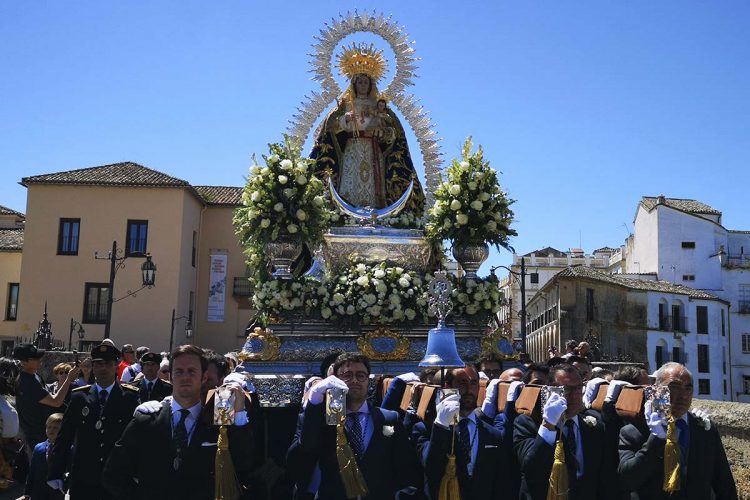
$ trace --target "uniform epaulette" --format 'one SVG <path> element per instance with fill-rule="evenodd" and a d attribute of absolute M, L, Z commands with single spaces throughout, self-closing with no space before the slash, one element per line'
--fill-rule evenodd
<path fill-rule="evenodd" d="M 162 382 L 167 385 L 171 386 L 172 385 L 171 382 L 166 380 L 162 379 Z"/>
<path fill-rule="evenodd" d="M 136 387 L 132 385 L 125 383 L 121 383 L 121 386 L 125 389 L 135 392 L 139 392 L 139 389 Z"/>
<path fill-rule="evenodd" d="M 79 387 L 73 389 L 72 392 L 77 392 L 88 391 L 91 387 L 91 385 L 87 385 Z"/>

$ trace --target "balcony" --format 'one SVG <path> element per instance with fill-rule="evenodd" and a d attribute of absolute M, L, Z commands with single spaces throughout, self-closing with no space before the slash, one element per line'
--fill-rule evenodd
<path fill-rule="evenodd" d="M 233 277 L 233 296 L 238 297 L 250 297 L 252 293 L 251 286 L 249 281 L 247 277 Z"/>
<path fill-rule="evenodd" d="M 742 254 L 727 254 L 724 259 L 723 265 L 728 268 L 750 268 L 750 255 Z"/>
<path fill-rule="evenodd" d="M 738 314 L 750 314 L 750 301 L 744 300 L 740 300 L 738 303 L 738 308 L 737 310 Z"/>
<path fill-rule="evenodd" d="M 689 330 L 687 328 L 687 318 L 684 316 L 661 316 L 659 319 L 658 330 L 665 331 L 669 331 L 685 333 L 689 333 Z"/>

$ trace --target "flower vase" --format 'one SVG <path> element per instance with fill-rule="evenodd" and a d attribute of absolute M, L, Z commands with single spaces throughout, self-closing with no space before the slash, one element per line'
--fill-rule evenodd
<path fill-rule="evenodd" d="M 477 279 L 477 272 L 481 265 L 489 257 L 489 246 L 485 243 L 462 243 L 454 242 L 452 248 L 452 254 L 454 258 L 461 266 L 465 273 L 465 279 Z"/>
<path fill-rule="evenodd" d="M 276 241 L 270 241 L 265 244 L 265 250 L 274 269 L 272 276 L 278 279 L 292 279 L 291 266 L 294 261 L 302 253 L 302 245 L 300 240 L 288 234 L 280 234 Z"/>

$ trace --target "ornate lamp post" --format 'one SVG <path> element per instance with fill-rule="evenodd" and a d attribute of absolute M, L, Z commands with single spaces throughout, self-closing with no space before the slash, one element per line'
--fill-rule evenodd
<path fill-rule="evenodd" d="M 169 353 L 171 354 L 173 347 L 173 342 L 175 325 L 176 321 L 183 319 L 187 319 L 185 330 L 185 336 L 187 339 L 191 339 L 193 335 L 192 321 L 192 314 L 186 316 L 182 316 L 176 317 L 176 313 L 175 309 L 172 310 L 171 323 L 170 335 L 169 348 Z"/>
<path fill-rule="evenodd" d="M 68 351 L 72 350 L 72 337 L 76 324 L 78 327 L 78 332 L 77 332 L 79 339 L 79 350 L 80 348 L 80 341 L 85 337 L 85 331 L 81 323 L 80 323 L 72 318 L 71 317 L 69 335 Z"/>
<path fill-rule="evenodd" d="M 39 326 L 35 334 L 33 345 L 40 349 L 51 349 L 52 345 L 52 335 L 51 322 L 48 321 L 47 307 L 47 303 L 45 300 L 45 306 L 43 315 L 43 319 L 39 322 Z"/>
<path fill-rule="evenodd" d="M 508 267 L 503 265 L 498 265 L 491 268 L 490 271 L 493 275 L 496 269 L 502 268 L 507 270 L 510 274 L 516 278 L 520 285 L 521 301 L 521 308 L 519 313 L 521 318 L 521 339 L 520 344 L 522 352 L 525 352 L 526 346 L 526 335 L 527 331 L 526 318 L 526 299 L 525 294 L 526 290 L 525 285 L 526 272 L 525 267 L 525 258 L 521 256 L 520 273 L 512 270 Z"/>
<path fill-rule="evenodd" d="M 111 250 L 106 257 L 100 257 L 97 250 L 94 254 L 95 259 L 100 260 L 110 260 L 110 266 L 109 291 L 107 302 L 107 315 L 104 336 L 106 338 L 111 338 L 110 333 L 112 309 L 112 304 L 123 299 L 134 295 L 141 290 L 145 288 L 152 288 L 155 284 L 156 265 L 152 261 L 150 253 L 145 254 L 146 260 L 141 266 L 142 276 L 142 287 L 134 291 L 129 290 L 125 296 L 117 299 L 113 299 L 114 283 L 117 272 L 124 267 L 124 262 L 129 256 L 123 254 L 122 249 L 118 249 L 116 241 L 113 241 Z"/>

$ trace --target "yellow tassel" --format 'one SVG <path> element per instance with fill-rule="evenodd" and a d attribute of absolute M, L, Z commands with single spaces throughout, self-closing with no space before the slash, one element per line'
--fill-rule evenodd
<path fill-rule="evenodd" d="M 237 500 L 240 495 L 241 487 L 237 479 L 235 470 L 229 449 L 229 442 L 226 425 L 220 427 L 215 460 L 215 500 Z"/>
<path fill-rule="evenodd" d="M 444 476 L 441 481 L 438 499 L 441 500 L 460 500 L 460 487 L 456 472 L 456 456 L 449 453 Z"/>
<path fill-rule="evenodd" d="M 568 482 L 568 474 L 562 440 L 560 435 L 558 435 L 554 453 L 554 460 L 549 480 L 549 484 L 547 496 L 547 500 L 567 500 L 569 487 Z"/>
<path fill-rule="evenodd" d="M 359 469 L 353 452 L 350 447 L 345 433 L 344 418 L 342 418 L 337 425 L 336 446 L 337 461 L 340 469 L 341 478 L 345 488 L 347 498 L 354 498 L 367 496 L 368 489 L 364 479 Z"/>
<path fill-rule="evenodd" d="M 663 491 L 670 493 L 675 492 L 680 490 L 680 459 L 681 453 L 677 437 L 676 426 L 674 417 L 670 416 L 668 419 L 667 431 L 667 435 L 664 453 L 664 476 Z"/>

